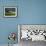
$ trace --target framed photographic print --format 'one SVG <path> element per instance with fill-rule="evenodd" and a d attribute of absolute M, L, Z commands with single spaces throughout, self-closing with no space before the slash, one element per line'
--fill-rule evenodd
<path fill-rule="evenodd" d="M 17 8 L 15 7 L 4 7 L 4 17 L 16 17 L 17 15 Z"/>

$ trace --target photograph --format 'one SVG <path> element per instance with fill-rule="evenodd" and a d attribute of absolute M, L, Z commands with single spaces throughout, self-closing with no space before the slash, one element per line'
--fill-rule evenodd
<path fill-rule="evenodd" d="M 17 15 L 17 8 L 15 7 L 4 7 L 4 17 L 16 17 Z"/>

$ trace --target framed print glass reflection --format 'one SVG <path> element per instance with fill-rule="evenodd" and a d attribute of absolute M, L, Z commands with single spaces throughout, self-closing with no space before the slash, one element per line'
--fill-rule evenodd
<path fill-rule="evenodd" d="M 17 8 L 15 7 L 4 7 L 4 17 L 16 17 L 17 15 Z"/>

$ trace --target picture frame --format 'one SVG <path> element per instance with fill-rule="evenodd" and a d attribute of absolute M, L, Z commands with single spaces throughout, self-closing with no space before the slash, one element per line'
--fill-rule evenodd
<path fill-rule="evenodd" d="M 4 7 L 4 17 L 16 17 L 17 15 L 17 7 Z"/>

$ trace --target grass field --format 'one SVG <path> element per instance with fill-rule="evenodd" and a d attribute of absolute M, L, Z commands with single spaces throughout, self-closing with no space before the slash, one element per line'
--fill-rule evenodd
<path fill-rule="evenodd" d="M 5 15 L 6 16 L 15 16 L 17 14 L 14 12 L 8 12 L 10 13 L 6 12 Z"/>

